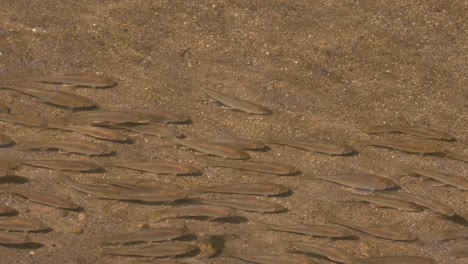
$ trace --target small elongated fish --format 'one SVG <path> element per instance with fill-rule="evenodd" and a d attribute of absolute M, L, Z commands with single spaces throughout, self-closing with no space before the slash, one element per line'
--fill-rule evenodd
<path fill-rule="evenodd" d="M 377 237 L 391 240 L 400 241 L 411 241 L 417 239 L 416 236 L 408 232 L 398 231 L 393 228 L 384 226 L 370 225 L 359 223 L 353 222 L 328 215 L 324 217 L 328 222 L 339 225 L 343 226 Z"/>
<path fill-rule="evenodd" d="M 141 110 L 143 109 L 135 110 L 127 110 L 121 109 L 118 111 L 131 113 L 140 116 L 141 119 L 152 121 L 150 122 L 171 123 L 182 123 L 189 122 L 190 118 L 187 116 L 169 112 L 157 110 Z"/>
<path fill-rule="evenodd" d="M 272 111 L 264 107 L 254 103 L 235 97 L 216 91 L 206 88 L 197 88 L 214 100 L 220 102 L 226 106 L 230 109 L 234 109 L 248 113 L 252 114 L 267 115 L 272 114 Z"/>
<path fill-rule="evenodd" d="M 96 155 L 107 155 L 113 152 L 110 148 L 104 145 L 97 143 L 89 141 L 77 140 L 53 140 L 49 141 L 45 141 L 25 142 L 17 145 L 15 148 L 19 150 L 41 150 L 58 149 L 62 153 L 73 153 L 87 155 L 91 156 Z"/>
<path fill-rule="evenodd" d="M 207 160 L 207 167 L 221 167 L 241 169 L 243 170 L 259 172 L 272 174 L 279 175 L 287 175 L 296 173 L 300 172 L 296 168 L 290 165 L 282 163 L 276 162 L 251 161 L 234 162 L 213 160 L 212 160 Z"/>
<path fill-rule="evenodd" d="M 217 139 L 209 141 L 209 143 L 213 143 L 220 144 L 228 145 L 234 147 L 245 150 L 261 150 L 266 148 L 266 145 L 262 142 L 255 140 L 243 138 L 220 138 L 222 139 Z"/>
<path fill-rule="evenodd" d="M 444 157 L 451 159 L 456 160 L 467 162 L 468 162 L 468 155 L 459 153 L 457 153 L 449 151 L 445 151 L 442 153 Z"/>
<path fill-rule="evenodd" d="M 315 264 L 316 262 L 312 260 L 305 256 L 293 255 L 252 255 L 233 253 L 222 253 L 222 257 L 236 258 L 250 263 L 265 264 Z"/>
<path fill-rule="evenodd" d="M 0 113 L 0 121 L 28 126 L 37 127 L 42 127 L 47 125 L 47 122 L 43 119 L 38 117 L 22 115 L 13 114 L 5 113 Z"/>
<path fill-rule="evenodd" d="M 373 195 L 365 195 L 353 193 L 348 193 L 347 196 L 351 197 L 353 200 L 367 202 L 375 205 L 381 207 L 391 208 L 404 211 L 418 212 L 422 211 L 422 208 L 415 204 L 411 202 L 395 198 L 383 196 Z"/>
<path fill-rule="evenodd" d="M 117 131 L 108 129 L 106 128 L 89 125 L 82 125 L 60 124 L 53 124 L 49 123 L 47 127 L 57 129 L 75 132 L 81 134 L 90 136 L 99 139 L 108 140 L 113 141 L 124 142 L 128 140 L 128 136 Z"/>
<path fill-rule="evenodd" d="M 106 167 L 117 167 L 146 172 L 164 175 L 162 174 L 177 175 L 194 174 L 199 172 L 199 170 L 189 165 L 177 162 L 169 161 L 164 161 L 142 162 L 114 162 L 106 162 L 100 163 L 101 166 Z"/>
<path fill-rule="evenodd" d="M 400 255 L 397 255 L 393 256 L 375 257 L 363 259 L 360 261 L 364 264 L 437 264 L 437 262 L 433 259 L 428 257 L 414 256 Z"/>
<path fill-rule="evenodd" d="M 351 254 L 341 249 L 327 245 L 322 244 L 318 244 L 310 242 L 297 242 L 289 241 L 285 242 L 290 250 L 293 250 L 299 252 L 316 255 L 321 256 L 330 260 L 341 263 L 348 264 L 359 264 L 360 262 Z"/>
<path fill-rule="evenodd" d="M 435 240 L 442 241 L 454 240 L 459 239 L 468 239 L 468 227 L 463 227 L 465 228 L 461 228 L 452 230 L 444 230 L 438 233 L 436 236 Z"/>
<path fill-rule="evenodd" d="M 0 215 L 11 214 L 16 212 L 16 210 L 6 205 L 0 205 Z"/>
<path fill-rule="evenodd" d="M 90 108 L 95 106 L 95 104 L 92 100 L 87 97 L 66 92 L 63 91 L 44 89 L 27 88 L 7 86 L 3 86 L 2 88 L 10 89 L 36 98 L 44 102 L 59 106 L 73 108 Z"/>
<path fill-rule="evenodd" d="M 14 143 L 12 139 L 8 136 L 5 134 L 1 132 L 0 133 L 0 147 L 3 147 L 11 145 Z"/>
<path fill-rule="evenodd" d="M 442 203 L 427 197 L 409 193 L 403 192 L 398 192 L 382 191 L 381 193 L 402 199 L 404 199 L 412 202 L 418 205 L 422 206 L 442 215 L 450 217 L 452 217 L 456 214 L 453 209 Z"/>
<path fill-rule="evenodd" d="M 129 200 L 151 202 L 174 202 L 172 201 L 183 199 L 187 197 L 187 193 L 183 192 L 179 190 L 158 192 L 156 193 L 138 192 L 129 189 L 121 188 L 115 186 L 101 185 L 92 185 L 82 184 L 72 180 L 67 176 L 62 176 L 60 179 L 75 189 L 81 192 L 89 194 L 100 198 L 116 200 Z"/>
<path fill-rule="evenodd" d="M 186 217 L 204 217 L 210 219 L 208 220 L 213 220 L 221 218 L 225 218 L 229 217 L 236 216 L 236 214 L 234 210 L 228 207 L 223 206 L 211 205 L 196 204 L 192 205 L 179 206 L 166 209 L 159 210 L 153 213 L 153 216 L 159 219 L 164 219 Z"/>
<path fill-rule="evenodd" d="M 56 75 L 50 75 L 41 77 L 35 80 L 35 82 L 45 83 L 52 84 L 62 84 L 68 86 L 82 87 L 103 88 L 107 88 L 112 87 L 117 85 L 116 81 L 107 76 L 98 75 L 83 73 L 68 73 L 70 74 Z"/>
<path fill-rule="evenodd" d="M 273 139 L 270 138 L 266 139 L 261 139 L 266 143 L 281 145 L 284 145 L 292 147 L 306 150 L 318 153 L 332 155 L 346 155 L 350 154 L 354 152 L 353 148 L 347 145 L 335 142 L 329 141 L 323 141 L 309 142 L 289 140 Z"/>
<path fill-rule="evenodd" d="M 103 244 L 122 244 L 138 242 L 158 242 L 170 240 L 178 238 L 189 234 L 190 232 L 186 226 L 182 227 L 164 227 L 146 228 L 142 228 L 134 232 L 117 234 L 108 236 L 103 239 Z"/>
<path fill-rule="evenodd" d="M 270 196 L 284 194 L 290 192 L 290 189 L 284 185 L 271 183 L 240 183 L 236 184 L 230 184 L 215 186 L 198 186 L 194 187 L 195 191 L 202 192 L 221 193 L 236 194 L 259 195 Z"/>
<path fill-rule="evenodd" d="M 250 212 L 271 213 L 279 212 L 285 210 L 285 207 L 277 203 L 269 201 L 253 198 L 232 198 L 230 199 L 220 199 L 202 200 L 198 201 L 202 204 L 215 205 L 223 206 Z"/>
<path fill-rule="evenodd" d="M 256 222 L 265 228 L 269 230 L 284 232 L 288 232 L 316 237 L 340 238 L 349 237 L 353 234 L 347 229 L 339 226 L 331 225 L 324 225 L 302 224 L 273 224 L 261 222 Z"/>
<path fill-rule="evenodd" d="M 203 142 L 198 142 L 178 139 L 174 137 L 168 138 L 170 142 L 184 146 L 188 148 L 194 149 L 203 153 L 211 155 L 218 156 L 230 159 L 248 159 L 250 158 L 249 154 L 239 149 L 233 147 L 220 144 L 207 143 Z"/>
<path fill-rule="evenodd" d="M 156 136 L 162 138 L 172 137 L 176 137 L 179 138 L 183 136 L 183 133 L 176 129 L 162 125 L 153 123 L 149 123 L 151 124 L 129 124 L 111 125 L 114 127 L 125 129 L 139 134 L 146 135 Z"/>
<path fill-rule="evenodd" d="M 321 175 L 309 176 L 310 178 L 315 179 L 323 180 L 354 188 L 358 189 L 369 190 L 373 191 L 389 189 L 399 187 L 393 180 L 383 177 L 371 174 L 344 174 L 342 175 Z"/>
<path fill-rule="evenodd" d="M 454 248 L 451 252 L 452 255 L 457 258 L 467 258 L 468 256 L 468 247 L 466 246 L 464 247 L 460 247 Z"/>
<path fill-rule="evenodd" d="M 436 181 L 442 182 L 444 184 L 452 186 L 462 190 L 468 191 L 468 179 L 462 178 L 464 177 L 459 177 L 452 175 L 446 174 L 438 171 L 419 168 L 409 166 L 405 165 L 401 165 L 398 167 L 408 174 L 413 174 L 432 179 Z"/>
<path fill-rule="evenodd" d="M 447 140 L 448 141 L 455 140 L 455 138 L 446 132 L 436 130 L 424 127 L 414 126 L 400 126 L 384 125 L 382 126 L 373 126 L 366 129 L 366 132 L 371 134 L 386 133 L 402 133 L 429 139 Z"/>
<path fill-rule="evenodd" d="M 4 232 L 0 232 L 0 244 L 4 244 L 15 245 L 31 243 L 32 241 L 30 237 L 27 234 L 23 233 L 16 233 Z"/>
<path fill-rule="evenodd" d="M 164 243 L 160 243 L 144 247 L 139 247 L 125 248 L 121 247 L 117 248 L 102 248 L 101 254 L 106 255 L 133 256 L 152 257 L 156 258 L 169 257 L 174 257 L 184 255 L 196 250 L 197 246 L 188 243 L 178 242 L 168 242 Z"/>
<path fill-rule="evenodd" d="M 437 145 L 426 142 L 412 141 L 398 140 L 400 141 L 378 140 L 360 140 L 356 142 L 360 144 L 360 145 L 369 146 L 381 147 L 386 148 L 402 151 L 403 152 L 421 154 L 428 154 L 441 153 L 443 150 Z"/>
<path fill-rule="evenodd" d="M 25 232 L 34 231 L 41 231 L 49 229 L 49 227 L 43 223 L 39 221 L 35 220 L 27 219 L 19 217 L 11 217 L 7 218 L 1 218 L 0 221 L 0 229 L 9 231 L 13 230 L 14 231 L 27 231 Z"/>
<path fill-rule="evenodd" d="M 148 182 L 146 181 L 142 182 L 138 181 L 118 180 L 98 179 L 99 183 L 103 183 L 109 185 L 113 185 L 137 191 L 144 192 L 158 192 L 166 190 L 174 190 L 181 189 L 181 187 L 175 184 L 158 181 L 152 181 Z"/>
<path fill-rule="evenodd" d="M 65 209 L 77 209 L 80 207 L 68 199 L 50 195 L 46 193 L 29 190 L 18 189 L 18 188 L 2 186 L 0 189 L 0 193 L 5 192 L 10 193 L 24 197 L 30 201 L 41 204 L 53 207 Z"/>
<path fill-rule="evenodd" d="M 103 125 L 112 124 L 135 123 L 147 123 L 150 121 L 142 119 L 138 115 L 123 111 L 117 111 L 97 110 L 95 111 L 91 111 L 80 113 L 70 115 L 65 117 L 62 121 L 65 123 L 76 124 Z"/>
<path fill-rule="evenodd" d="M 97 164 L 93 162 L 73 160 L 28 160 L 20 159 L 15 161 L 19 163 L 19 164 L 23 164 L 31 166 L 53 169 L 65 171 L 77 171 L 86 172 L 100 170 L 101 168 Z"/>

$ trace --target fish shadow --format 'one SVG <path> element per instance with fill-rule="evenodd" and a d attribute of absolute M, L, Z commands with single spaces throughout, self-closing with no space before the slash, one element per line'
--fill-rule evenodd
<path fill-rule="evenodd" d="M 288 190 L 290 191 L 281 194 L 275 195 L 271 195 L 267 197 L 274 197 L 283 198 L 292 196 L 295 193 L 291 190 Z"/>
<path fill-rule="evenodd" d="M 357 156 L 359 154 L 358 151 L 354 150 L 353 151 L 345 154 L 336 155 L 332 155 L 332 156 L 345 157 L 350 157 Z"/>
<path fill-rule="evenodd" d="M 25 183 L 29 182 L 29 179 L 25 177 L 17 176 L 13 175 L 9 175 L 9 176 L 0 177 L 0 184 L 7 183 L 25 184 Z"/>
<path fill-rule="evenodd" d="M 442 218 L 444 218 L 455 223 L 462 225 L 466 227 L 468 226 L 468 219 L 463 216 L 457 214 L 451 217 L 442 216 Z"/>
<path fill-rule="evenodd" d="M 0 244 L 1 245 L 4 247 L 8 248 L 17 249 L 38 249 L 44 247 L 44 245 L 40 243 L 34 242 L 29 242 L 31 243 L 27 243 L 16 245 L 4 244 Z"/>
<path fill-rule="evenodd" d="M 227 217 L 217 218 L 211 221 L 213 222 L 228 223 L 233 224 L 237 224 L 246 223 L 249 221 L 246 217 L 240 216 L 231 216 Z"/>

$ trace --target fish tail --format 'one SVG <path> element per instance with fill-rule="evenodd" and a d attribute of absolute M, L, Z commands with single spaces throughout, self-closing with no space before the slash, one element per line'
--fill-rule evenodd
<path fill-rule="evenodd" d="M 411 173 L 413 169 L 414 168 L 410 166 L 410 165 L 402 163 L 396 163 L 395 166 L 398 171 L 402 173 Z"/>
<path fill-rule="evenodd" d="M 104 162 L 100 162 L 99 161 L 98 166 L 103 167 L 116 167 L 116 165 L 119 165 L 118 162 L 106 161 Z"/>
<path fill-rule="evenodd" d="M 224 165 L 224 163 L 225 162 L 216 160 L 205 158 L 207 167 L 220 167 Z"/>
<path fill-rule="evenodd" d="M 370 126 L 366 127 L 363 129 L 366 133 L 370 134 L 387 133 L 396 131 L 398 129 L 394 126 L 390 125 L 381 125 L 379 126 Z"/>
<path fill-rule="evenodd" d="M 209 187 L 205 187 L 200 185 L 194 185 L 193 187 L 192 185 L 191 191 L 195 192 L 193 193 L 196 194 L 205 193 L 209 191 Z"/>

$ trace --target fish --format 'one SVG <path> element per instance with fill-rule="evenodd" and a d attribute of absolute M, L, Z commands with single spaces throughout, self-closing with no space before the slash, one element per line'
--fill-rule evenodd
<path fill-rule="evenodd" d="M 39 221 L 35 220 L 27 219 L 19 217 L 10 217 L 8 218 L 1 218 L 0 221 L 0 228 L 1 230 L 14 231 L 23 231 L 27 232 L 34 231 L 43 231 L 49 229 L 49 227 L 43 223 Z"/>
<path fill-rule="evenodd" d="M 372 225 L 364 224 L 342 219 L 329 215 L 325 215 L 324 217 L 328 222 L 339 225 L 371 235 L 376 237 L 390 240 L 401 241 L 412 241 L 418 239 L 415 235 L 411 233 L 403 231 L 398 231 L 393 228 L 384 226 Z"/>
<path fill-rule="evenodd" d="M 460 161 L 468 162 L 468 155 L 465 154 L 457 153 L 449 151 L 445 151 L 441 153 L 443 154 L 442 155 L 447 158 Z"/>
<path fill-rule="evenodd" d="M 138 242 L 158 242 L 170 240 L 182 237 L 190 234 L 189 229 L 185 226 L 181 227 L 164 227 L 146 228 L 142 228 L 133 232 L 127 233 L 123 233 L 107 236 L 103 239 L 102 244 L 124 244 Z"/>
<path fill-rule="evenodd" d="M 312 260 L 305 256 L 295 255 L 252 255 L 248 254 L 230 253 L 222 253 L 222 256 L 225 257 L 239 259 L 250 263 L 265 264 L 315 264 L 316 262 Z"/>
<path fill-rule="evenodd" d="M 266 148 L 266 146 L 263 142 L 255 140 L 243 138 L 219 138 L 221 139 L 217 139 L 209 141 L 209 143 L 222 144 L 238 148 L 244 150 L 262 150 Z"/>
<path fill-rule="evenodd" d="M 158 181 L 144 182 L 138 181 L 118 180 L 98 179 L 99 183 L 103 183 L 109 185 L 114 185 L 120 187 L 129 189 L 142 192 L 158 192 L 166 190 L 174 190 L 181 189 L 181 187 L 175 184 Z"/>
<path fill-rule="evenodd" d="M 285 242 L 289 249 L 298 252 L 304 253 L 321 256 L 327 259 L 337 262 L 347 264 L 359 264 L 360 262 L 351 254 L 341 249 L 327 245 L 314 243 L 310 242 L 304 242 L 289 241 Z"/>
<path fill-rule="evenodd" d="M 191 205 L 179 206 L 160 210 L 153 212 L 153 217 L 160 219 L 165 219 L 187 217 L 202 217 L 207 218 L 210 220 L 214 220 L 216 219 L 237 216 L 235 211 L 229 207 L 214 205 L 195 204 Z"/>
<path fill-rule="evenodd" d="M 456 140 L 453 136 L 446 132 L 433 129 L 424 127 L 416 126 L 400 126 L 385 125 L 381 126 L 373 126 L 366 129 L 366 132 L 371 134 L 386 133 L 402 133 L 420 137 L 429 139 L 433 139 L 451 141 Z"/>
<path fill-rule="evenodd" d="M 230 198 L 226 199 L 219 199 L 203 200 L 199 200 L 200 204 L 212 205 L 216 205 L 223 206 L 250 212 L 269 213 L 273 213 L 283 211 L 285 211 L 285 207 L 277 203 L 265 200 L 258 199 L 254 198 Z"/>
<path fill-rule="evenodd" d="M 351 197 L 353 200 L 366 202 L 376 205 L 374 206 L 382 207 L 391 208 L 403 211 L 418 212 L 422 211 L 421 207 L 411 202 L 395 198 L 383 196 L 373 195 L 365 195 L 353 193 L 348 193 L 347 196 Z"/>
<path fill-rule="evenodd" d="M 182 132 L 176 129 L 162 125 L 153 123 L 149 123 L 151 124 L 128 124 L 112 125 L 112 127 L 120 128 L 144 135 L 148 135 L 160 137 L 160 138 L 175 137 L 179 138 L 183 136 Z"/>
<path fill-rule="evenodd" d="M 70 209 L 74 210 L 79 208 L 79 206 L 67 199 L 55 196 L 45 193 L 32 190 L 26 190 L 12 187 L 0 186 L 0 193 L 10 193 L 24 197 L 30 201 L 41 204 L 53 207 L 64 209 Z"/>
<path fill-rule="evenodd" d="M 47 121 L 39 117 L 23 115 L 12 114 L 6 113 L 0 113 L 0 121 L 28 126 L 35 127 L 43 127 L 47 125 Z"/>
<path fill-rule="evenodd" d="M 344 174 L 340 175 L 317 175 L 313 176 L 308 174 L 309 178 L 323 180 L 331 182 L 353 188 L 373 191 L 380 190 L 384 190 L 388 189 L 397 188 L 398 186 L 394 181 L 388 178 L 383 177 L 371 174 Z"/>
<path fill-rule="evenodd" d="M 275 139 L 267 138 L 263 138 L 262 141 L 268 144 L 284 145 L 305 150 L 311 151 L 316 153 L 332 155 L 348 155 L 356 151 L 351 147 L 347 145 L 331 141 L 319 141 L 311 142 L 288 140 Z"/>
<path fill-rule="evenodd" d="M 411 174 L 421 176 L 425 178 L 429 178 L 442 183 L 462 190 L 468 191 L 468 179 L 451 175 L 438 171 L 420 168 L 413 167 L 408 165 L 402 165 L 399 165 L 399 168 L 409 175 Z"/>
<path fill-rule="evenodd" d="M 190 117 L 170 112 L 151 109 L 152 110 L 145 109 L 127 110 L 121 109 L 118 111 L 130 113 L 136 115 L 145 120 L 148 120 L 152 122 L 169 123 L 186 123 L 190 121 Z"/>
<path fill-rule="evenodd" d="M 353 235 L 348 229 L 338 226 L 332 225 L 325 225 L 303 224 L 273 224 L 261 222 L 256 222 L 266 229 L 276 231 L 283 232 L 287 232 L 305 235 L 316 237 L 339 238 L 349 237 Z"/>
<path fill-rule="evenodd" d="M 88 172 L 103 169 L 99 166 L 93 162 L 73 160 L 32 160 L 18 159 L 17 162 L 21 164 L 32 166 L 58 170 L 67 171 L 75 171 Z"/>
<path fill-rule="evenodd" d="M 0 215 L 6 215 L 16 213 L 16 210 L 6 205 L 0 205 Z"/>
<path fill-rule="evenodd" d="M 435 212 L 448 217 L 452 217 L 456 215 L 455 211 L 451 208 L 444 204 L 440 202 L 427 197 L 409 193 L 405 192 L 399 192 L 381 191 L 380 193 L 387 195 L 393 196 L 398 198 L 407 200 L 412 202 L 416 204 L 429 209 Z"/>
<path fill-rule="evenodd" d="M 115 162 L 109 161 L 111 162 L 103 162 L 99 164 L 103 167 L 117 167 L 146 172 L 150 173 L 163 175 L 165 174 L 174 175 L 178 175 L 195 174 L 200 172 L 199 170 L 192 166 L 177 162 L 169 161 L 164 161 L 142 162 L 123 162 L 113 161 Z"/>
<path fill-rule="evenodd" d="M 397 150 L 408 153 L 423 154 L 429 154 L 442 153 L 443 150 L 438 145 L 429 143 L 427 142 L 415 141 L 397 140 L 399 141 L 379 140 L 358 140 L 357 143 L 361 145 L 387 148 Z"/>
<path fill-rule="evenodd" d="M 0 133 L 0 147 L 10 146 L 10 145 L 14 144 L 13 140 L 8 136 L 5 134 L 1 132 Z"/>
<path fill-rule="evenodd" d="M 233 147 L 220 144 L 207 143 L 203 142 L 198 142 L 178 139 L 174 137 L 168 138 L 170 142 L 184 146 L 188 148 L 194 149 L 203 153 L 230 159 L 239 159 L 241 160 L 250 158 L 249 154 L 239 149 Z"/>
<path fill-rule="evenodd" d="M 86 73 L 68 73 L 70 74 L 54 75 L 49 75 L 38 78 L 34 80 L 35 82 L 51 84 L 62 84 L 68 86 L 81 87 L 104 88 L 108 88 L 113 87 L 117 85 L 116 81 L 111 78 L 107 76 L 90 74 Z"/>
<path fill-rule="evenodd" d="M 16 233 L 4 232 L 0 232 L 0 244 L 15 245 L 25 244 L 32 243 L 32 241 L 30 237 L 27 234 L 23 233 Z"/>
<path fill-rule="evenodd" d="M 246 183 L 230 184 L 214 186 L 196 186 L 192 188 L 197 192 L 214 193 L 240 194 L 254 195 L 258 195 L 271 196 L 283 194 L 291 192 L 289 188 L 283 185 L 279 184 L 259 182 L 260 183 Z"/>
<path fill-rule="evenodd" d="M 276 162 L 252 161 L 233 162 L 225 161 L 211 160 L 207 160 L 207 167 L 222 167 L 239 169 L 264 173 L 279 175 L 287 175 L 294 174 L 300 172 L 296 168 L 290 165 L 282 163 Z"/>
<path fill-rule="evenodd" d="M 176 200 L 180 200 L 185 198 L 189 195 L 182 191 L 169 191 L 169 190 L 161 192 L 154 193 L 144 192 L 138 192 L 130 189 L 120 188 L 115 186 L 101 185 L 92 185 L 82 184 L 72 180 L 69 176 L 61 176 L 61 180 L 75 189 L 81 192 L 89 194 L 100 198 L 116 200 L 129 200 L 149 202 L 172 202 Z"/>
<path fill-rule="evenodd" d="M 66 92 L 62 91 L 45 89 L 27 88 L 8 86 L 4 86 L 0 88 L 9 89 L 21 93 L 34 97 L 38 99 L 42 102 L 44 102 L 63 107 L 74 108 L 91 108 L 96 106 L 92 100 L 87 97 Z"/>
<path fill-rule="evenodd" d="M 150 120 L 143 119 L 139 116 L 135 114 L 129 112 L 117 110 L 113 111 L 103 110 L 98 110 L 94 111 L 90 111 L 69 115 L 63 118 L 61 122 L 70 124 L 85 125 L 110 125 L 129 123 L 148 123 Z"/>
<path fill-rule="evenodd" d="M 108 147 L 108 146 L 93 142 L 89 141 L 77 140 L 53 140 L 49 141 L 42 141 L 24 142 L 20 144 L 17 144 L 15 148 L 18 150 L 41 150 L 58 149 L 60 153 L 73 153 L 86 155 L 91 156 L 108 155 L 114 152 Z"/>
<path fill-rule="evenodd" d="M 106 255 L 132 256 L 137 256 L 158 258 L 167 257 L 174 257 L 188 254 L 189 253 L 198 249 L 195 245 L 189 243 L 179 242 L 166 242 L 164 243 L 160 243 L 153 245 L 142 247 L 122 248 L 124 247 L 112 248 L 102 248 L 101 254 Z"/>
<path fill-rule="evenodd" d="M 210 89 L 206 88 L 197 88 L 214 100 L 219 102 L 225 105 L 227 109 L 233 109 L 252 114 L 264 115 L 268 115 L 273 114 L 271 110 L 267 108 L 257 104 L 235 97 Z"/>
<path fill-rule="evenodd" d="M 47 127 L 49 128 L 58 129 L 62 130 L 75 132 L 81 134 L 90 136 L 99 139 L 107 140 L 112 141 L 124 142 L 128 141 L 128 136 L 117 131 L 108 129 L 106 128 L 98 127 L 90 125 L 83 125 L 61 124 L 53 124 L 49 123 Z"/>
<path fill-rule="evenodd" d="M 460 239 L 468 239 L 468 227 L 464 227 L 462 228 L 451 230 L 445 230 L 441 231 L 436 234 L 435 240 L 440 241 L 446 241 Z"/>
<path fill-rule="evenodd" d="M 394 256 L 374 257 L 363 259 L 360 261 L 364 264 L 437 264 L 437 261 L 431 258 L 427 257 L 415 256 L 400 255 L 396 255 Z"/>

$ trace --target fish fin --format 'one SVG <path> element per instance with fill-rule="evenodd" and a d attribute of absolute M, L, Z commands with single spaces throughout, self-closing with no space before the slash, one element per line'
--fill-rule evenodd
<path fill-rule="evenodd" d="M 221 108 L 225 110 L 234 110 L 234 108 L 224 105 L 222 105 Z"/>

